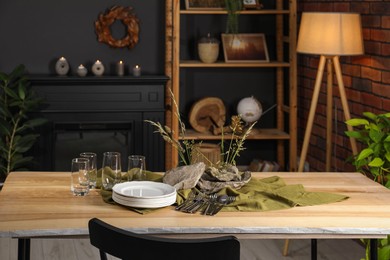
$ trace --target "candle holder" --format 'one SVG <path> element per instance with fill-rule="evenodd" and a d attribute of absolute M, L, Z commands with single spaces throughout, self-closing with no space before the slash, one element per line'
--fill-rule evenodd
<path fill-rule="evenodd" d="M 56 73 L 61 76 L 65 76 L 69 71 L 69 63 L 67 61 L 64 57 L 62 57 L 56 62 L 55 67 Z"/>
<path fill-rule="evenodd" d="M 99 76 L 103 75 L 105 69 L 103 63 L 101 61 L 97 60 L 93 65 L 92 67 L 92 71 L 95 76 Z"/>
<path fill-rule="evenodd" d="M 88 71 L 87 70 L 83 64 L 80 64 L 77 70 L 77 74 L 82 77 L 85 77 L 86 76 Z"/>

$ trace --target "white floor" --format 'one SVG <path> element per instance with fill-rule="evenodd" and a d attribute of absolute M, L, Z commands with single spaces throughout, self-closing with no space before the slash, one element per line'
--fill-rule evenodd
<path fill-rule="evenodd" d="M 99 259 L 99 254 L 97 249 L 91 246 L 88 239 L 31 239 L 31 260 L 86 260 Z M 282 257 L 282 249 L 284 244 L 284 240 L 241 240 L 241 260 L 301 260 L 310 259 L 310 240 L 290 240 L 289 256 Z M 357 241 L 349 240 L 318 240 L 318 260 L 358 260 L 364 258 L 365 252 L 363 247 Z M 17 239 L 0 238 L 0 260 L 17 260 Z"/>

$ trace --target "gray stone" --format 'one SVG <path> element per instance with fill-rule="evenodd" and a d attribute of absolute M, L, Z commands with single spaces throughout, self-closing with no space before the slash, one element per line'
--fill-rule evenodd
<path fill-rule="evenodd" d="M 203 192 L 208 194 L 217 192 L 222 189 L 228 187 L 230 187 L 234 189 L 239 189 L 251 180 L 251 172 L 247 171 L 244 172 L 239 174 L 240 175 L 239 180 L 235 179 L 228 181 L 222 181 L 214 179 L 210 179 L 210 177 L 209 173 L 205 172 L 199 181 L 197 185 L 199 189 Z"/>
<path fill-rule="evenodd" d="M 205 170 L 206 166 L 203 162 L 198 162 L 200 163 L 192 164 L 187 166 L 183 166 L 175 168 L 166 172 L 163 178 L 163 182 L 170 185 L 175 187 L 177 191 L 178 190 L 194 188 L 198 182 Z"/>

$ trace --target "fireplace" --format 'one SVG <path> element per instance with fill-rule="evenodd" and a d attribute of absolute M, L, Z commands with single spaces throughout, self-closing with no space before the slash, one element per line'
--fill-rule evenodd
<path fill-rule="evenodd" d="M 48 123 L 40 128 L 40 138 L 32 150 L 35 164 L 31 167 L 35 170 L 50 171 L 69 171 L 71 158 L 77 157 L 82 152 L 94 152 L 98 154 L 98 167 L 101 168 L 102 154 L 107 151 L 116 151 L 122 153 L 122 171 L 127 169 L 127 157 L 132 154 L 138 154 L 145 155 L 147 160 L 147 170 L 164 171 L 164 142 L 160 135 L 154 133 L 155 129 L 143 120 L 150 120 L 164 123 L 164 102 L 165 84 L 168 78 L 164 76 L 120 77 L 50 77 L 30 76 L 31 82 L 34 90 L 44 101 L 37 114 L 48 119 Z"/>

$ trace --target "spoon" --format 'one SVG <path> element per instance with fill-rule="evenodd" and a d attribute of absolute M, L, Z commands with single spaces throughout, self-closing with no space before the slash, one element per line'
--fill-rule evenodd
<path fill-rule="evenodd" d="M 219 205 L 217 205 L 209 215 L 213 216 L 214 215 L 218 213 L 224 206 L 229 204 L 233 202 L 235 199 L 235 197 L 233 196 L 223 195 L 218 198 Z"/>

